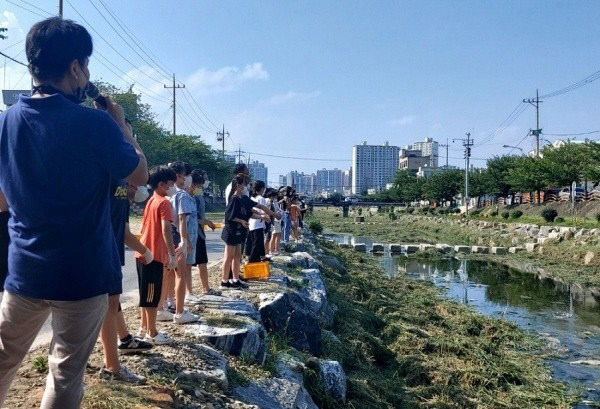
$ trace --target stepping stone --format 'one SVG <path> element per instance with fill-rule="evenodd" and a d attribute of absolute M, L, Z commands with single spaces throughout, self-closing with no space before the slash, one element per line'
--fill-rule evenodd
<path fill-rule="evenodd" d="M 390 247 L 390 252 L 393 254 L 397 254 L 402 253 L 403 249 L 403 246 L 400 244 L 391 244 Z"/>
<path fill-rule="evenodd" d="M 453 248 L 450 246 L 451 245 L 438 243 L 438 244 L 435 245 L 436 249 L 437 249 L 441 252 L 445 253 L 449 253 L 453 251 Z"/>
<path fill-rule="evenodd" d="M 384 245 L 379 243 L 374 243 L 372 247 L 372 252 L 375 253 L 383 253 L 384 251 Z"/>
<path fill-rule="evenodd" d="M 525 250 L 529 253 L 533 253 L 538 246 L 538 243 L 536 242 L 525 243 Z"/>
<path fill-rule="evenodd" d="M 435 246 L 431 244 L 423 243 L 422 242 L 419 246 L 419 250 L 422 251 L 426 251 L 426 250 L 435 248 Z"/>
<path fill-rule="evenodd" d="M 516 246 L 514 247 L 510 247 L 509 249 L 509 253 L 514 254 L 516 254 L 525 251 L 525 249 L 524 247 Z"/>
<path fill-rule="evenodd" d="M 490 248 L 491 254 L 500 255 L 505 255 L 507 254 L 507 250 L 506 247 L 492 247 L 491 250 Z"/>
<path fill-rule="evenodd" d="M 472 253 L 477 254 L 487 254 L 489 253 L 489 249 L 488 247 L 480 246 L 472 246 L 471 251 Z"/>
<path fill-rule="evenodd" d="M 357 243 L 356 245 L 355 243 L 353 247 L 355 251 L 360 252 L 366 252 L 366 244 L 362 243 Z"/>
<path fill-rule="evenodd" d="M 413 254 L 420 250 L 420 246 L 418 245 L 412 245 L 408 244 L 410 245 L 404 245 L 403 247 L 404 251 L 408 254 Z"/>
<path fill-rule="evenodd" d="M 467 254 L 471 253 L 471 247 L 469 246 L 458 245 L 453 247 L 456 253 L 463 254 Z"/>

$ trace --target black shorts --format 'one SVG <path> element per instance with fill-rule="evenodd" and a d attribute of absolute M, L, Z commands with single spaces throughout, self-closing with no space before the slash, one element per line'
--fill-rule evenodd
<path fill-rule="evenodd" d="M 228 245 L 234 246 L 246 243 L 247 230 L 241 226 L 235 226 L 239 223 L 231 224 L 226 224 L 222 231 L 221 237 L 224 242 Z"/>
<path fill-rule="evenodd" d="M 200 238 L 200 234 L 197 239 L 196 246 L 196 263 L 193 265 L 195 266 L 208 263 L 208 260 L 206 244 L 205 239 L 201 237 Z"/>
<path fill-rule="evenodd" d="M 4 283 L 8 272 L 8 248 L 9 244 L 8 227 L 9 212 L 0 212 L 0 291 L 4 291 L 3 290 Z"/>
<path fill-rule="evenodd" d="M 140 298 L 139 307 L 157 307 L 161 296 L 163 275 L 163 264 L 154 260 L 149 264 L 143 264 L 136 260 L 136 263 Z"/>

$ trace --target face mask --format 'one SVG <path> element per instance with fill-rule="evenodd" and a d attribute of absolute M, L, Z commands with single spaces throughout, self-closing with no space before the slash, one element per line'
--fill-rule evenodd
<path fill-rule="evenodd" d="M 196 196 L 201 196 L 202 194 L 202 189 L 198 188 L 196 188 L 195 190 L 194 188 L 193 194 Z"/>
<path fill-rule="evenodd" d="M 149 196 L 149 194 L 148 189 L 144 186 L 139 186 L 137 189 L 135 194 L 133 200 L 138 203 L 144 202 Z"/>
<path fill-rule="evenodd" d="M 192 177 L 193 176 L 189 175 L 185 177 L 184 182 L 184 188 L 187 189 L 192 186 Z"/>
<path fill-rule="evenodd" d="M 167 196 L 172 196 L 176 194 L 176 189 L 174 185 L 173 185 L 169 187 L 167 191 Z"/>
<path fill-rule="evenodd" d="M 210 181 L 208 180 L 206 180 L 203 185 L 203 188 L 206 189 L 208 188 Z"/>

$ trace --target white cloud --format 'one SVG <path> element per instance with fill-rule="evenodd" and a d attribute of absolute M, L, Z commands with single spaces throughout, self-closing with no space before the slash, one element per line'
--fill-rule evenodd
<path fill-rule="evenodd" d="M 415 116 L 411 115 L 407 115 L 397 119 L 395 119 L 387 121 L 388 126 L 389 125 L 396 126 L 404 126 L 409 125 L 413 123 L 415 119 Z"/>
<path fill-rule="evenodd" d="M 1 21 L 0 22 L 0 27 L 6 28 L 10 30 L 11 29 L 16 29 L 21 33 L 23 33 L 23 29 L 20 26 L 17 18 L 15 14 L 14 13 L 7 10 L 4 10 L 2 13 L 3 20 Z"/>
<path fill-rule="evenodd" d="M 322 93 L 320 91 L 306 92 L 296 92 L 290 91 L 283 94 L 279 94 L 275 95 L 268 99 L 267 103 L 271 105 L 278 105 L 286 103 L 292 101 L 296 102 L 300 102 L 319 97 Z"/>
<path fill-rule="evenodd" d="M 269 79 L 269 74 L 263 67 L 263 63 L 256 62 L 242 67 L 228 66 L 212 71 L 205 68 L 200 68 L 189 76 L 185 81 L 187 87 L 191 88 L 195 93 L 203 95 L 214 94 L 233 91 L 238 88 L 241 84 L 251 81 L 263 81 Z"/>

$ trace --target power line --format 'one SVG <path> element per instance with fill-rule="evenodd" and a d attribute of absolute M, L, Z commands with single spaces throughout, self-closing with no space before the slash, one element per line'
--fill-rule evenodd
<path fill-rule="evenodd" d="M 584 86 L 599 79 L 600 77 L 600 70 L 593 73 L 581 80 L 571 84 L 565 87 L 540 96 L 540 98 L 546 99 L 562 95 Z"/>
<path fill-rule="evenodd" d="M 10 60 L 14 62 L 23 66 L 28 67 L 28 65 L 10 56 L 9 56 L 3 52 L 0 52 L 0 56 L 1 55 Z"/>
<path fill-rule="evenodd" d="M 104 15 L 101 11 L 92 1 L 93 0 L 88 0 L 89 2 L 100 15 L 103 19 L 123 41 L 126 45 L 134 51 L 142 60 L 143 61 L 151 67 L 152 67 L 152 63 L 148 62 L 144 57 L 144 56 L 139 53 L 121 34 L 116 28 Z M 167 75 L 166 78 L 170 78 Z"/>
<path fill-rule="evenodd" d="M 142 48 L 141 44 L 143 44 L 132 31 L 128 29 L 126 24 L 122 22 L 116 14 L 117 13 L 112 12 L 108 6 L 102 0 L 98 0 L 104 8 L 113 18 L 122 29 L 125 33 L 140 49 L 150 60 L 154 62 L 157 67 L 168 77 L 169 77 L 172 70 L 166 69 L 164 64 L 160 60 L 151 50 L 151 49 L 146 46 L 147 52 Z M 159 61 L 157 63 L 155 59 Z"/>
<path fill-rule="evenodd" d="M 86 23 L 89 28 L 93 31 L 117 54 L 137 71 L 144 75 L 151 80 L 160 84 L 162 84 L 162 80 L 158 80 L 148 74 L 143 70 L 141 70 L 132 62 L 119 51 L 95 29 L 95 27 L 91 24 L 89 22 L 73 5 L 70 0 L 66 0 L 66 1 L 80 18 Z"/>
<path fill-rule="evenodd" d="M 45 15 L 31 9 L 29 9 L 29 8 L 17 3 L 10 0 L 5 0 L 9 3 L 24 10 L 36 15 L 44 19 L 53 14 L 51 14 L 43 10 L 36 7 L 37 8 L 45 13 L 49 14 L 47 15 Z"/>
<path fill-rule="evenodd" d="M 11 48 L 24 42 L 25 40 L 26 39 L 22 39 L 4 48 L 2 51 L 5 51 Z"/>
<path fill-rule="evenodd" d="M 23 3 L 27 4 L 28 6 L 33 8 L 45 14 L 48 14 L 49 16 L 53 16 L 54 14 L 45 10 L 34 4 L 26 0 L 19 0 Z"/>
<path fill-rule="evenodd" d="M 214 132 L 215 128 L 210 126 L 198 113 L 198 112 L 190 100 L 188 96 L 189 92 L 186 87 L 183 93 L 184 98 L 185 98 L 189 105 L 196 115 L 198 120 L 202 122 L 202 126 L 206 131 L 210 132 Z"/>
<path fill-rule="evenodd" d="M 518 148 L 525 139 L 529 136 L 530 136 L 530 132 L 526 132 L 528 133 L 520 140 L 518 144 L 509 151 L 508 155 L 509 155 L 513 152 L 515 148 Z"/>
<path fill-rule="evenodd" d="M 485 137 L 482 140 L 477 146 L 483 146 L 488 144 L 494 139 L 500 135 L 511 125 L 512 125 L 525 110 L 528 107 L 523 102 L 519 102 L 507 117 L 493 130 Z"/>
<path fill-rule="evenodd" d="M 576 136 L 587 135 L 591 134 L 600 133 L 600 130 L 597 130 L 593 131 L 578 133 L 544 133 L 545 136 Z"/>

